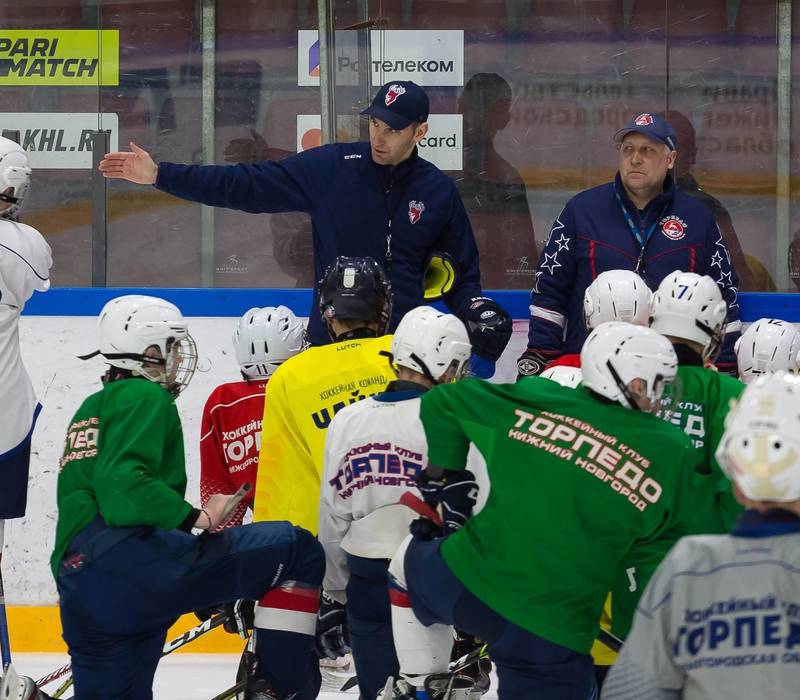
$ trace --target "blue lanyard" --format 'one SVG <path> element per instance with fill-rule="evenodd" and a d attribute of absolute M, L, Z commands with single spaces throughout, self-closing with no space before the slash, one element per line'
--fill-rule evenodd
<path fill-rule="evenodd" d="M 642 240 L 641 233 L 639 229 L 634 222 L 630 214 L 625 206 L 619 193 L 615 187 L 615 195 L 625 220 L 631 232 L 639 244 L 642 249 L 649 240 L 664 212 L 656 218 L 647 230 L 644 240 Z"/>
<path fill-rule="evenodd" d="M 632 234 L 640 246 L 640 251 L 635 270 L 637 274 L 642 275 L 644 271 L 644 253 L 646 245 L 659 222 L 663 217 L 666 211 L 669 206 L 669 202 L 666 203 L 659 214 L 648 228 L 643 241 L 640 230 L 635 224 L 620 195 L 615 182 L 614 193 L 625 220 Z"/>

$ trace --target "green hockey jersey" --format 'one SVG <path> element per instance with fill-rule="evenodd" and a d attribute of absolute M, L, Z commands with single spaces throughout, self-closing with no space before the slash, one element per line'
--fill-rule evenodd
<path fill-rule="evenodd" d="M 455 574 L 484 603 L 514 623 L 546 639 L 582 653 L 588 653 L 596 634 L 604 600 L 620 575 L 623 562 L 635 546 L 643 550 L 637 590 L 615 601 L 617 613 L 629 620 L 646 581 L 670 546 L 690 529 L 692 493 L 699 454 L 682 432 L 659 418 L 602 401 L 582 390 L 561 387 L 546 379 L 531 377 L 504 386 L 473 379 L 433 388 L 421 398 L 421 416 L 429 448 L 429 463 L 449 470 L 463 469 L 471 441 L 486 460 L 491 489 L 485 507 L 442 543 L 442 556 Z"/>
<path fill-rule="evenodd" d="M 680 402 L 670 420 L 683 430 L 692 441 L 696 449 L 702 452 L 701 471 L 711 477 L 717 510 L 717 524 L 715 528 L 709 520 L 708 527 L 698 529 L 692 534 L 717 534 L 730 531 L 743 509 L 734 499 L 730 481 L 723 473 L 714 456 L 724 430 L 724 421 L 733 400 L 738 398 L 745 386 L 741 381 L 723 373 L 702 367 L 681 364 L 678 369 L 678 375 L 681 381 L 681 395 Z"/>
<path fill-rule="evenodd" d="M 99 513 L 109 526 L 150 525 L 167 529 L 177 528 L 188 516 L 193 507 L 184 499 L 186 478 L 182 429 L 173 397 L 159 385 L 139 377 L 111 382 L 84 401 L 70 423 L 61 460 L 57 488 L 58 517 L 55 548 L 50 562 L 55 577 L 59 563 L 71 539 Z"/>

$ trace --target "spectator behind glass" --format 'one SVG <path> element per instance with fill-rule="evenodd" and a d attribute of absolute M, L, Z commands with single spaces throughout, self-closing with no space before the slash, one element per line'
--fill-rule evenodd
<path fill-rule="evenodd" d="M 673 127 L 677 136 L 677 142 L 680 146 L 673 173 L 678 189 L 704 203 L 712 212 L 720 229 L 733 265 L 739 275 L 740 280 L 739 291 L 775 291 L 775 285 L 769 273 L 757 259 L 744 253 L 729 213 L 719 200 L 701 188 L 691 171 L 696 162 L 697 151 L 696 134 L 692 122 L 684 113 L 674 110 L 660 113 Z"/>
<path fill-rule="evenodd" d="M 482 284 L 485 289 L 531 289 L 538 254 L 525 185 L 518 171 L 494 149 L 494 138 L 509 124 L 512 90 L 507 81 L 496 73 L 477 73 L 468 80 L 458 101 L 458 110 L 463 116 L 463 172 L 454 176 L 456 184 L 471 221 L 481 261 Z"/>

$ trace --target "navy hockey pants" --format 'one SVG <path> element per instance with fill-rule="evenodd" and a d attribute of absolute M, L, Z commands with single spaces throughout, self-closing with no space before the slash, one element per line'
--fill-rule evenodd
<path fill-rule="evenodd" d="M 410 601 L 416 617 L 425 625 L 437 623 L 451 625 L 487 641 L 490 656 L 496 667 L 499 682 L 498 697 L 504 700 L 530 700 L 534 698 L 545 700 L 589 700 L 596 695 L 591 656 L 573 651 L 542 638 L 514 624 L 489 608 L 467 589 L 449 568 L 438 551 L 442 540 L 423 541 L 415 538 L 408 548 L 404 563 L 404 568 Z"/>
<path fill-rule="evenodd" d="M 350 576 L 346 590 L 347 596 L 347 621 L 349 640 L 357 671 L 361 700 L 375 700 L 378 691 L 384 688 L 388 676 L 398 677 L 399 667 L 392 634 L 391 613 L 388 590 L 388 570 L 389 560 L 364 558 L 347 554 L 347 559 Z"/>
<path fill-rule="evenodd" d="M 98 516 L 73 539 L 59 566 L 58 584 L 63 635 L 70 652 L 77 700 L 151 700 L 153 678 L 169 628 L 181 614 L 209 608 L 241 598 L 258 599 L 270 588 L 292 579 L 319 588 L 324 574 L 324 552 L 313 535 L 286 522 L 261 522 L 198 537 L 177 530 L 167 531 L 150 527 L 110 528 Z M 270 630 L 256 630 L 256 644 L 260 673 L 276 690 L 286 695 L 297 690 L 296 700 L 311 700 L 317 696 L 321 677 L 313 654 L 314 636 Z"/>
<path fill-rule="evenodd" d="M 30 464 L 32 428 L 31 431 L 22 443 L 0 456 L 0 472 L 3 476 L 3 486 L 0 490 L 0 520 L 23 518 L 26 512 L 27 500 L 28 480 Z"/>

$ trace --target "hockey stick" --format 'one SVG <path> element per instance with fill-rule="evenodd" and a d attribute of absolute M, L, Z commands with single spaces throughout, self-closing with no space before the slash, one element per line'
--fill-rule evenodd
<path fill-rule="evenodd" d="M 442 526 L 442 520 L 438 513 L 434 510 L 422 499 L 412 492 L 406 491 L 400 498 L 399 503 L 405 505 L 413 510 L 422 517 L 426 517 L 433 521 L 438 526 Z M 624 642 L 615 635 L 608 631 L 600 629 L 597 638 L 600 642 L 613 651 L 619 652 Z"/>
<path fill-rule="evenodd" d="M 429 505 L 421 498 L 412 492 L 406 491 L 400 496 L 399 503 L 408 507 L 422 517 L 430 519 L 433 523 L 439 527 L 443 527 L 443 521 L 440 515 Z"/>
<path fill-rule="evenodd" d="M 609 631 L 605 630 L 601 628 L 597 636 L 597 640 L 614 652 L 619 652 L 624 642 L 618 637 Z"/>
<path fill-rule="evenodd" d="M 345 692 L 354 687 L 358 684 L 358 678 L 355 674 L 345 682 L 340 689 L 340 692 Z"/>
<path fill-rule="evenodd" d="M 178 637 L 166 643 L 163 648 L 161 656 L 165 656 L 171 653 L 209 631 L 224 624 L 229 619 L 229 615 L 225 613 L 221 613 L 207 619 L 197 626 L 190 629 Z M 36 681 L 36 686 L 40 688 L 65 675 L 71 671 L 71 664 L 67 664 Z"/>
<path fill-rule="evenodd" d="M 0 567 L 0 659 L 2 663 L 2 668 L 3 674 L 11 661 L 11 657 L 10 644 L 3 585 L 2 572 Z M 2 556 L 4 544 L 4 536 L 5 520 L 0 520 L 0 566 L 2 562 Z"/>
<path fill-rule="evenodd" d="M 237 507 L 252 489 L 252 486 L 250 482 L 244 482 L 239 488 L 228 500 L 221 514 L 221 518 L 219 523 L 215 529 L 216 532 L 227 524 Z"/>
<path fill-rule="evenodd" d="M 226 690 L 215 696 L 210 700 L 232 700 L 237 694 L 247 689 L 247 679 L 240 681 Z"/>

